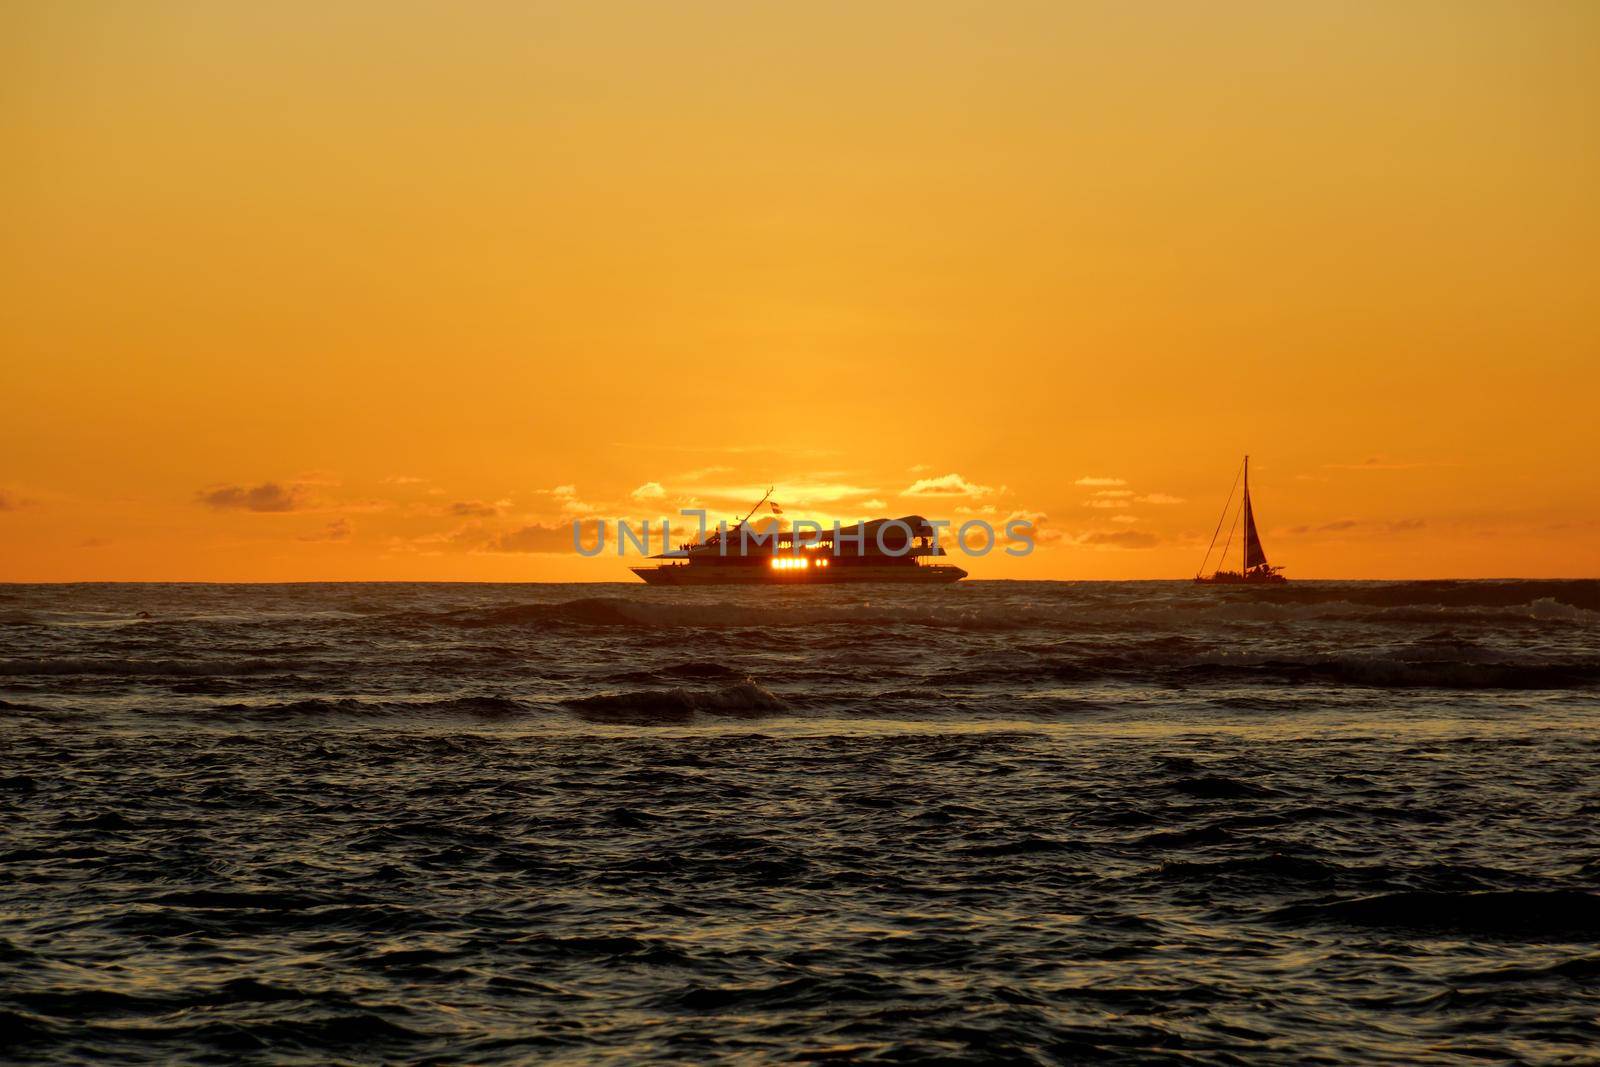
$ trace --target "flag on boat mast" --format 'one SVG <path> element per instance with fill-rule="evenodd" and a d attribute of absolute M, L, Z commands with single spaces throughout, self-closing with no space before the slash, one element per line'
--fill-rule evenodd
<path fill-rule="evenodd" d="M 770 502 L 770 507 L 773 514 L 781 516 L 783 512 L 780 506 L 775 502 Z"/>

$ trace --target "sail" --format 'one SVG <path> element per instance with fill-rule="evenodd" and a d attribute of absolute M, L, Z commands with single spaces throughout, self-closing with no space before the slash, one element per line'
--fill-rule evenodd
<path fill-rule="evenodd" d="M 1267 558 L 1262 547 L 1255 523 L 1253 510 L 1247 487 L 1244 499 L 1244 566 L 1247 571 L 1267 564 Z"/>

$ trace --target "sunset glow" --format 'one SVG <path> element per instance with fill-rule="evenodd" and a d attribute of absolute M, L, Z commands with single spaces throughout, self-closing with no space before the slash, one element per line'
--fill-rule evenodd
<path fill-rule="evenodd" d="M 1034 517 L 1038 551 L 963 561 L 975 578 L 1183 578 L 1195 572 L 1241 454 L 1249 452 L 1262 538 L 1293 578 L 1600 575 L 1600 199 L 1600 8 L 1592 4 L 1174 5 L 1150 12 L 1114 4 L 317 4 L 10 4 L 0 16 L 0 108 L 8 133 L 0 338 L 0 580 L 631 580 L 624 560 L 572 552 L 571 519 L 739 518 L 772 484 L 786 519 Z"/>
<path fill-rule="evenodd" d="M 26 1063 L 743 1064 L 794 1063 L 1425 1064 L 1592 1063 L 1600 1004 L 1600 786 L 1600 0 L 1129 4 L 1110 0 L 467 0 L 13 0 L 0 9 L 0 300 L 0 898 L 5 1054 Z"/>

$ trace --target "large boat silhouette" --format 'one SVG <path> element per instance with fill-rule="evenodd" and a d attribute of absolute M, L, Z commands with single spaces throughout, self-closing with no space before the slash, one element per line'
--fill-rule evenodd
<path fill-rule="evenodd" d="M 1257 530 L 1249 483 L 1249 456 L 1245 455 L 1242 468 L 1243 494 L 1221 554 L 1217 558 L 1217 569 L 1210 576 L 1204 573 L 1223 523 L 1228 517 L 1239 482 L 1237 478 L 1220 517 L 1210 545 L 1194 582 L 1201 584 L 1285 584 L 1288 579 L 1280 573 L 1281 568 L 1269 564 Z M 1222 569 L 1241 517 L 1243 521 L 1240 570 L 1235 571 Z"/>
<path fill-rule="evenodd" d="M 758 530 L 749 524 L 752 514 L 771 498 L 771 489 L 739 523 L 698 543 L 682 545 L 677 553 L 663 553 L 649 557 L 662 563 L 631 568 L 646 584 L 668 586 L 732 584 L 793 585 L 885 582 L 935 584 L 957 582 L 968 574 L 956 565 L 927 562 L 946 555 L 931 524 L 922 516 L 910 515 L 895 519 L 876 519 L 834 529 L 796 531 L 773 529 Z"/>

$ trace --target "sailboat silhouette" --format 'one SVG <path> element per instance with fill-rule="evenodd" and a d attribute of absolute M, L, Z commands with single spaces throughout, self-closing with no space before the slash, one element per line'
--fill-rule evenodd
<path fill-rule="evenodd" d="M 1241 479 L 1237 478 L 1225 504 L 1210 545 L 1195 578 L 1197 584 L 1280 584 L 1288 581 L 1280 572 L 1281 568 L 1269 564 L 1258 533 L 1249 487 L 1249 456 L 1245 455 L 1242 468 L 1243 494 L 1226 542 L 1217 559 L 1218 569 L 1208 576 L 1204 575 L 1223 522 L 1228 515 Z M 1243 541 L 1241 551 L 1241 568 L 1236 571 L 1222 569 L 1241 516 L 1243 520 Z"/>

